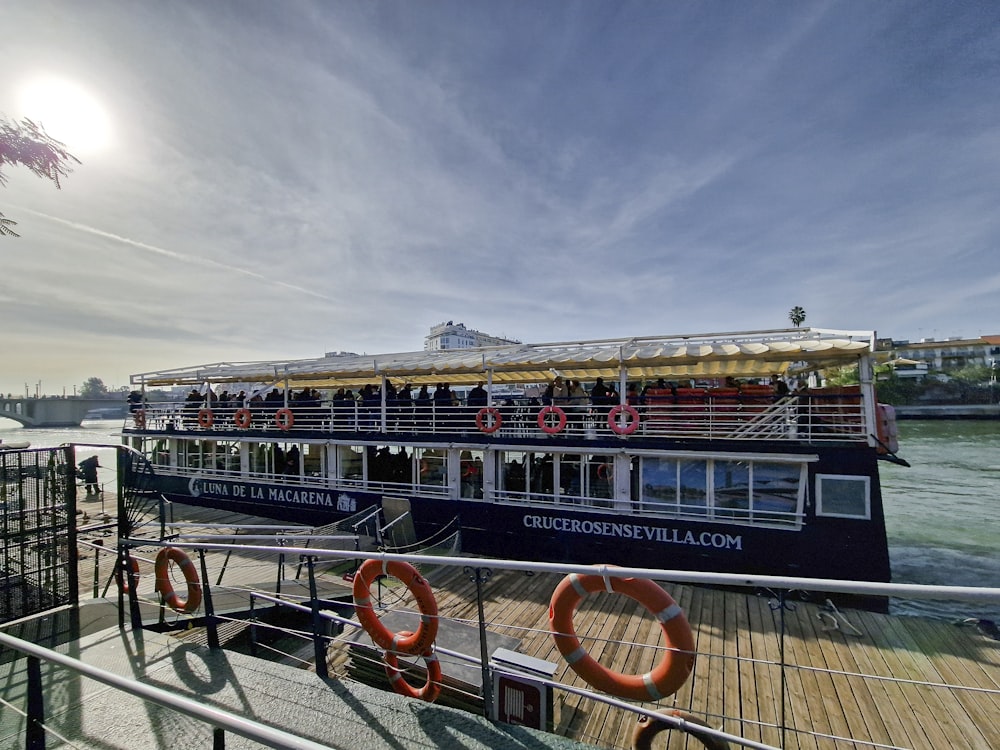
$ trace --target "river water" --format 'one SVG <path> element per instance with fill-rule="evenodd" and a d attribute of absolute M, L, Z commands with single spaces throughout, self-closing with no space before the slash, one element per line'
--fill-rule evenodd
<path fill-rule="evenodd" d="M 899 423 L 900 456 L 912 465 L 908 468 L 882 462 L 881 477 L 888 538 L 894 582 L 1000 587 L 1000 420 L 904 420 Z M 24 429 L 17 423 L 0 417 L 0 440 L 5 442 L 30 441 L 33 447 L 53 446 L 68 442 L 101 445 L 118 445 L 122 420 L 86 421 L 76 428 Z M 908 602 L 893 606 L 896 611 L 952 618 L 979 616 L 1000 621 L 1000 604 Z M 96 453 L 102 465 L 101 482 L 112 482 L 115 464 L 114 449 L 78 447 L 77 460 Z"/>

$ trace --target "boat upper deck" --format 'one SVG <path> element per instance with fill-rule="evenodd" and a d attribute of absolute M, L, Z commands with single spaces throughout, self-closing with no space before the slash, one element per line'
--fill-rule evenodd
<path fill-rule="evenodd" d="M 277 362 L 223 363 L 134 375 L 131 382 L 143 389 L 191 386 L 185 403 L 132 402 L 134 423 L 125 425 L 128 431 L 278 431 L 298 435 L 334 433 L 429 435 L 463 433 L 495 440 L 560 437 L 758 439 L 814 442 L 834 440 L 868 441 L 877 433 L 873 381 L 874 333 L 790 328 L 773 331 L 640 338 L 375 355 L 331 355 L 316 359 Z M 814 372 L 858 366 L 861 385 L 848 388 L 805 388 L 805 379 Z M 596 384 L 589 392 L 551 387 L 574 382 Z M 511 397 L 514 386 L 522 388 L 524 396 Z M 788 382 L 803 386 L 785 392 Z"/>

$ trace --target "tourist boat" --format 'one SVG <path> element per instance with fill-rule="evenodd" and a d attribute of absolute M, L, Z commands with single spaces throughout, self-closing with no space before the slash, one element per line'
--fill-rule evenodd
<path fill-rule="evenodd" d="M 133 375 L 130 382 L 145 395 L 171 388 L 187 392 L 187 401 L 136 403 L 123 431 L 123 443 L 149 459 L 144 469 L 125 476 L 126 489 L 168 500 L 315 526 L 353 516 L 377 519 L 386 547 L 427 546 L 457 529 L 462 553 L 529 560 L 888 582 L 890 573 L 878 471 L 879 458 L 895 456 L 892 412 L 877 405 L 874 383 L 875 332 L 797 329 L 648 337 L 374 355 L 338 354 L 307 360 L 212 364 Z M 597 399 L 547 397 L 543 390 L 558 377 L 592 388 L 600 377 L 612 395 Z M 826 387 L 825 375 L 856 366 L 861 385 Z M 494 399 L 489 392 L 500 389 L 540 395 Z M 469 391 L 464 403 L 450 396 L 450 389 Z M 428 386 L 429 400 L 417 399 L 420 386 Z M 482 383 L 487 396 L 476 398 L 475 384 Z"/>

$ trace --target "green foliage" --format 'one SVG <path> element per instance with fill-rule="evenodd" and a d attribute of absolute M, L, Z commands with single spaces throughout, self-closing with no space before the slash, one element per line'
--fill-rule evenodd
<path fill-rule="evenodd" d="M 826 385 L 837 386 L 854 385 L 860 383 L 859 369 L 857 365 L 852 366 L 847 366 L 839 368 L 824 373 L 824 381 Z"/>
<path fill-rule="evenodd" d="M 3 168 L 8 165 L 19 165 L 27 167 L 35 175 L 52 181 L 58 190 L 61 186 L 60 180 L 71 172 L 70 162 L 81 163 L 76 157 L 69 153 L 61 142 L 50 137 L 41 125 L 25 118 L 19 122 L 12 122 L 0 115 L 0 185 L 6 185 L 6 177 L 3 172 Z M 0 236 L 19 236 L 12 228 L 17 222 L 6 218 L 0 213 Z"/>
<path fill-rule="evenodd" d="M 789 312 L 789 318 L 795 327 L 799 327 L 806 319 L 806 311 L 800 306 L 794 306 Z"/>
<path fill-rule="evenodd" d="M 80 396 L 90 398 L 100 398 L 108 395 L 108 389 L 101 379 L 97 377 L 90 377 L 81 387 L 80 392 Z"/>
<path fill-rule="evenodd" d="M 948 373 L 949 377 L 964 384 L 971 385 L 981 385 L 990 381 L 991 373 L 991 369 L 985 365 L 969 365 L 958 370 Z"/>

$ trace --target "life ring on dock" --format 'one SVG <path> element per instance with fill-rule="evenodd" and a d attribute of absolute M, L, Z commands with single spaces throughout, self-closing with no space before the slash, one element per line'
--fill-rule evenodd
<path fill-rule="evenodd" d="M 375 643 L 385 650 L 411 655 L 424 655 L 430 651 L 438 630 L 438 608 L 433 592 L 428 582 L 409 564 L 404 562 L 367 559 L 355 574 L 353 585 L 353 600 L 358 620 Z M 371 585 L 381 575 L 393 576 L 404 583 L 415 599 L 420 613 L 420 623 L 415 634 L 405 631 L 394 633 L 384 626 L 376 615 L 371 599 Z"/>
<path fill-rule="evenodd" d="M 542 431 L 548 434 L 556 434 L 560 432 L 565 428 L 567 421 L 567 415 L 563 409 L 554 405 L 549 405 L 543 407 L 539 412 L 537 419 L 537 424 Z M 551 414 L 557 415 L 557 424 L 550 424 L 547 417 Z"/>
<path fill-rule="evenodd" d="M 210 428 L 214 422 L 214 415 L 211 409 L 200 409 L 197 415 L 197 422 L 200 427 L 205 428 Z"/>
<path fill-rule="evenodd" d="M 283 431 L 288 431 L 294 424 L 294 415 L 290 408 L 283 408 L 276 411 L 274 417 L 276 425 Z"/>
<path fill-rule="evenodd" d="M 166 547 L 159 552 L 155 561 L 155 590 L 161 594 L 164 604 L 177 612 L 186 613 L 195 612 L 201 603 L 202 595 L 201 584 L 194 564 L 191 560 L 182 550 L 172 547 Z M 187 599 L 182 600 L 174 590 L 169 575 L 169 566 L 171 562 L 176 563 L 181 569 L 187 585 Z"/>
<path fill-rule="evenodd" d="M 242 429 L 246 429 L 250 427 L 252 420 L 252 415 L 250 410 L 246 408 L 239 408 L 234 414 L 234 423 L 237 428 Z"/>
<path fill-rule="evenodd" d="M 137 586 L 140 575 L 138 560 L 129 557 L 129 569 L 130 571 L 128 577 L 124 576 L 120 564 L 115 574 L 116 581 L 119 588 L 125 595 L 129 595 L 135 586 L 137 591 Z"/>
<path fill-rule="evenodd" d="M 489 435 L 499 429 L 503 421 L 501 413 L 496 407 L 483 407 L 478 412 L 475 419 L 476 426 L 481 431 Z M 491 420 L 488 424 L 487 420 L 488 416 Z"/>
<path fill-rule="evenodd" d="M 607 422 L 610 429 L 618 435 L 629 435 L 635 432 L 639 425 L 640 417 L 638 411 L 632 406 L 628 404 L 620 404 L 613 407 L 608 414 Z M 628 418 L 624 424 L 618 423 L 619 416 L 624 413 Z"/>
<path fill-rule="evenodd" d="M 681 609 L 667 592 L 651 580 L 643 579 L 570 574 L 558 584 L 551 597 L 549 613 L 550 625 L 556 646 L 574 672 L 596 689 L 617 697 L 641 701 L 658 700 L 677 692 L 690 675 L 695 661 L 695 645 L 691 629 Z M 609 670 L 591 657 L 581 645 L 573 625 L 573 613 L 585 594 L 601 591 L 621 593 L 640 603 L 659 621 L 668 649 L 660 663 L 651 671 L 642 675 L 626 675 Z"/>
<path fill-rule="evenodd" d="M 141 409 L 134 412 L 133 413 L 134 426 L 140 429 L 144 429 L 146 425 L 146 417 L 145 410 Z"/>
<path fill-rule="evenodd" d="M 388 649 L 384 654 L 384 662 L 386 675 L 394 692 L 412 698 L 420 699 L 429 702 L 434 702 L 439 696 L 441 692 L 442 670 L 437 655 L 431 651 L 421 655 L 426 664 L 427 676 L 425 684 L 419 689 L 413 687 L 405 679 L 399 665 L 397 653 Z M 408 631 L 401 631 L 400 635 L 413 635 Z"/>
<path fill-rule="evenodd" d="M 632 736 L 631 750 L 652 750 L 652 741 L 659 734 L 667 729 L 676 728 L 688 734 L 693 738 L 697 740 L 708 750 L 729 750 L 730 746 L 728 742 L 720 738 L 703 734 L 689 729 L 681 725 L 677 725 L 656 719 L 644 714 L 638 717 Z M 679 719 L 687 723 L 704 727 L 711 728 L 709 724 L 698 717 L 679 709 L 663 709 L 658 712 Z"/>

